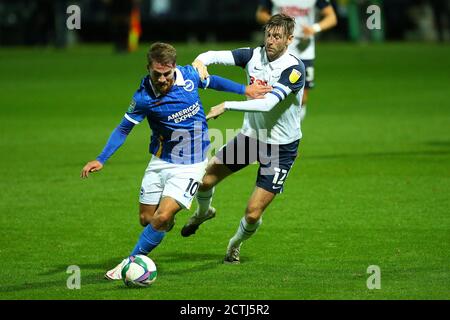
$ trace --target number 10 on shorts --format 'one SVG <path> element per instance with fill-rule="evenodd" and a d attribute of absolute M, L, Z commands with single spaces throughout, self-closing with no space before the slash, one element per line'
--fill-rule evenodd
<path fill-rule="evenodd" d="M 193 197 L 197 191 L 199 187 L 199 182 L 196 181 L 192 178 L 190 178 L 189 181 L 190 181 L 188 186 L 187 187 L 185 191 L 185 193 L 188 193 Z"/>

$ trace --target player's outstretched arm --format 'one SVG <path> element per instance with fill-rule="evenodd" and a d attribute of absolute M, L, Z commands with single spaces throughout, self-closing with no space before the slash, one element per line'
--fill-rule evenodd
<path fill-rule="evenodd" d="M 213 75 L 208 78 L 209 82 L 207 87 L 215 90 L 229 92 L 247 96 L 252 99 L 258 99 L 263 98 L 266 93 L 271 92 L 273 87 L 257 83 L 256 82 L 251 85 L 246 86 L 242 84 L 233 81 L 216 75 Z"/>
<path fill-rule="evenodd" d="M 212 119 L 216 119 L 218 117 L 226 111 L 224 107 L 225 105 L 225 103 L 222 103 L 218 105 L 211 108 L 209 112 L 206 116 L 206 120 Z"/>
<path fill-rule="evenodd" d="M 263 99 L 266 93 L 268 93 L 272 91 L 274 87 L 267 85 L 262 84 L 255 82 L 253 84 L 249 85 L 246 86 L 245 93 L 246 96 L 252 99 Z"/>
<path fill-rule="evenodd" d="M 196 61 L 200 63 L 205 66 L 208 66 L 212 64 L 232 65 L 236 65 L 234 57 L 232 51 L 227 50 L 223 50 L 221 51 L 209 51 L 202 53 L 195 58 L 194 62 Z"/>
<path fill-rule="evenodd" d="M 207 66 L 214 64 L 235 65 L 235 62 L 231 51 L 208 51 L 203 53 L 202 53 L 195 58 L 191 65 L 196 69 L 199 74 L 201 80 L 204 81 L 210 76 L 207 69 Z"/>
<path fill-rule="evenodd" d="M 209 112 L 206 117 L 206 120 L 215 119 L 224 113 L 228 110 L 246 112 L 267 112 L 271 110 L 280 100 L 275 96 L 271 94 L 266 94 L 263 99 L 243 101 L 227 101 L 220 104 L 211 108 Z"/>
<path fill-rule="evenodd" d="M 269 112 L 280 100 L 276 96 L 268 94 L 263 99 L 259 100 L 240 101 L 232 102 L 228 101 L 212 107 L 206 117 L 206 120 L 213 119 L 217 118 L 228 110 L 246 112 Z"/>
<path fill-rule="evenodd" d="M 94 160 L 87 163 L 83 168 L 81 174 L 81 178 L 88 178 L 90 172 L 94 172 L 98 171 L 102 169 L 104 164 L 120 147 L 125 141 L 128 135 L 131 131 L 135 124 L 124 118 L 117 128 L 115 128 L 111 134 L 106 145 L 98 157 Z"/>
<path fill-rule="evenodd" d="M 196 59 L 192 62 L 192 66 L 196 69 L 199 74 L 201 80 L 204 80 L 209 77 L 209 74 L 207 68 L 201 60 L 197 59 Z"/>
<path fill-rule="evenodd" d="M 293 65 L 283 70 L 278 81 L 273 86 L 273 90 L 265 94 L 264 98 L 244 101 L 227 101 L 212 108 L 206 117 L 207 120 L 216 118 L 228 110 L 244 112 L 270 112 L 277 104 L 285 99 L 289 94 L 293 93 L 295 94 L 305 86 L 304 75 L 305 72 L 303 63 L 301 64 Z"/>
<path fill-rule="evenodd" d="M 88 178 L 90 172 L 94 172 L 99 171 L 103 168 L 103 164 L 97 160 L 95 160 L 88 162 L 83 168 L 81 174 L 81 178 Z"/>

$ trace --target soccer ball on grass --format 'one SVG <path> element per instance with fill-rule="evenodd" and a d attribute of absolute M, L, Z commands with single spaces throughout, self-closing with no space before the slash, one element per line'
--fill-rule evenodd
<path fill-rule="evenodd" d="M 126 262 L 123 266 L 121 272 L 122 278 L 126 286 L 135 287 L 146 287 L 152 284 L 156 280 L 157 274 L 157 269 L 155 263 L 148 257 L 144 255 L 133 255 L 135 256 L 130 256 Z"/>

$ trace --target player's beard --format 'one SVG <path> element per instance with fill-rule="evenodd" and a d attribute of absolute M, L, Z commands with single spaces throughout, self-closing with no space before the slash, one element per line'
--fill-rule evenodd
<path fill-rule="evenodd" d="M 285 53 L 287 49 L 287 46 L 283 48 L 280 48 L 276 46 L 269 47 L 271 48 L 266 47 L 266 53 L 269 60 L 269 61 L 273 61 L 277 59 Z"/>
<path fill-rule="evenodd" d="M 269 59 L 269 61 L 273 61 L 277 59 L 280 55 L 280 52 L 274 47 L 269 48 L 271 49 L 267 48 L 266 51 L 267 55 Z"/>
<path fill-rule="evenodd" d="M 174 82 L 173 78 L 172 80 L 169 80 L 162 84 L 161 83 L 157 83 L 156 85 L 156 89 L 162 94 L 167 94 L 170 90 L 174 83 Z"/>
<path fill-rule="evenodd" d="M 273 58 L 276 53 L 276 49 L 272 47 L 271 48 L 267 47 L 266 50 L 267 55 L 270 61 L 273 61 Z"/>

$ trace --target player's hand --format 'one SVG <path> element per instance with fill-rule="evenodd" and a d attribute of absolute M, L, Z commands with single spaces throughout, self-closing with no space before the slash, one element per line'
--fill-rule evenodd
<path fill-rule="evenodd" d="M 261 84 L 254 82 L 253 84 L 246 86 L 245 90 L 245 94 L 246 96 L 252 98 L 250 99 L 255 99 L 264 98 L 264 95 L 269 92 L 273 89 L 271 86 Z"/>
<path fill-rule="evenodd" d="M 303 27 L 302 25 L 303 33 L 304 37 L 307 38 L 313 36 L 315 33 L 314 29 L 311 27 L 313 26 L 305 25 Z"/>
<path fill-rule="evenodd" d="M 206 117 L 206 120 L 208 120 L 212 118 L 215 119 L 225 112 L 226 110 L 224 106 L 226 105 L 223 103 L 222 103 L 218 105 L 211 108 L 211 109 Z"/>
<path fill-rule="evenodd" d="M 209 77 L 209 74 L 206 66 L 199 60 L 197 59 L 192 62 L 192 66 L 197 70 L 202 81 Z"/>
<path fill-rule="evenodd" d="M 97 160 L 95 160 L 87 163 L 83 168 L 81 174 L 81 178 L 88 178 L 90 172 L 95 172 L 100 170 L 103 168 L 103 164 Z"/>

